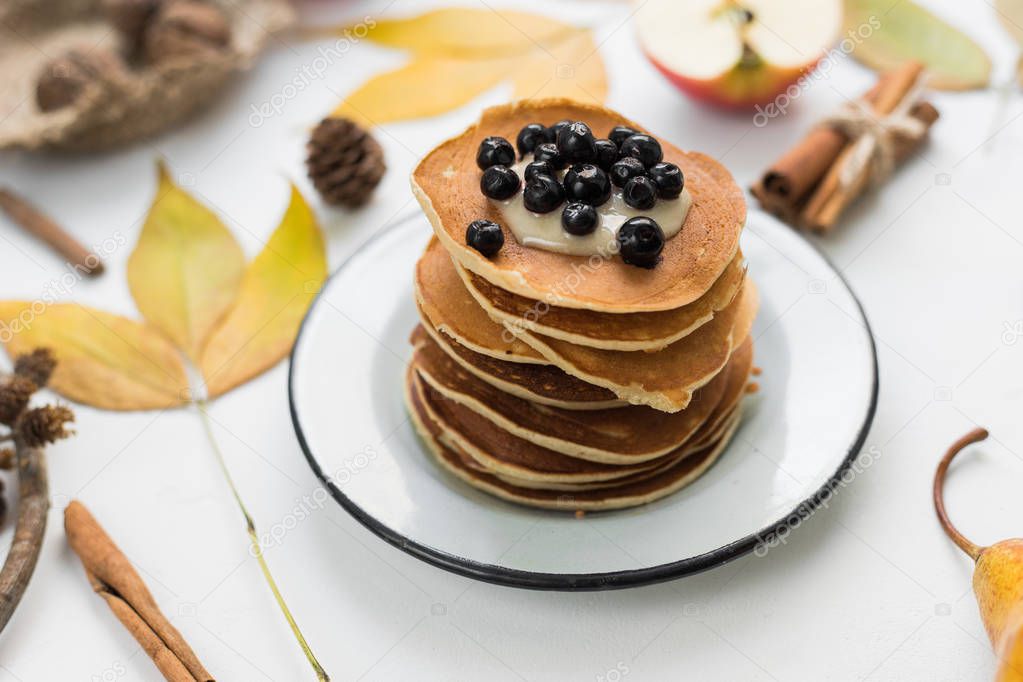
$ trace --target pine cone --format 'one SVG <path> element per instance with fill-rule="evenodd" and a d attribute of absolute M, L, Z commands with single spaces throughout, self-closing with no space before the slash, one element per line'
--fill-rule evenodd
<path fill-rule="evenodd" d="M 315 128 L 309 140 L 307 163 L 308 174 L 314 185 L 326 202 L 351 208 L 359 207 L 367 201 L 384 174 L 386 167 L 382 148 L 369 132 L 349 119 L 328 117 Z"/>

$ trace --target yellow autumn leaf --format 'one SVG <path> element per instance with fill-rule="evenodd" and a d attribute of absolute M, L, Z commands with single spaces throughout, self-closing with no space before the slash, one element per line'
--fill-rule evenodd
<path fill-rule="evenodd" d="M 209 397 L 216 397 L 247 381 L 278 363 L 291 349 L 301 321 L 328 274 L 324 241 L 312 211 L 297 189 L 292 185 L 291 201 L 282 221 L 262 251 L 249 266 L 243 277 L 237 301 L 213 333 L 201 355 L 200 365 Z"/>
<path fill-rule="evenodd" d="M 43 302 L 3 301 L 0 305 L 0 339 L 12 357 L 43 346 L 52 349 L 59 362 L 50 384 L 51 388 L 68 399 L 103 409 L 118 410 L 141 410 L 173 407 L 186 403 L 189 397 L 187 376 L 178 352 L 158 331 L 139 322 L 76 304 L 47 304 Z"/>
<path fill-rule="evenodd" d="M 482 60 L 463 60 L 440 57 L 425 57 L 417 59 L 402 67 L 372 78 L 346 98 L 335 110 L 334 115 L 347 117 L 368 126 L 409 119 L 437 115 L 466 104 L 483 92 L 502 82 L 512 68 L 515 60 L 504 58 Z"/>
<path fill-rule="evenodd" d="M 989 57 L 979 45 L 959 30 L 911 0 L 902 0 L 894 3 L 889 0 L 845 0 L 845 29 L 848 35 L 860 36 L 853 50 L 853 56 L 869 67 L 879 71 L 891 70 L 910 60 L 918 60 L 926 66 L 928 71 L 928 85 L 940 89 L 963 90 L 987 87 L 989 83 L 992 65 Z"/>
<path fill-rule="evenodd" d="M 998 18 L 1001 24 L 1012 37 L 1018 45 L 1023 45 L 1023 0 L 995 0 L 994 7 Z"/>
<path fill-rule="evenodd" d="M 606 100 L 608 88 L 604 67 L 596 44 L 588 31 L 578 31 L 548 49 L 534 50 L 513 70 L 514 84 L 513 99 L 533 99 L 551 97 L 564 97 L 600 105 Z"/>
<path fill-rule="evenodd" d="M 511 82 L 514 98 L 564 97 L 602 104 L 607 94 L 606 74 L 601 57 L 590 32 L 540 15 L 517 12 L 463 8 L 435 10 L 413 18 L 378 21 L 367 27 L 366 38 L 380 44 L 412 51 L 412 60 L 404 66 L 375 76 L 351 93 L 334 111 L 334 115 L 348 117 L 368 126 L 441 114 L 464 105 L 496 85 Z"/>
<path fill-rule="evenodd" d="M 567 24 L 539 15 L 501 9 L 443 8 L 412 17 L 397 19 L 368 20 L 364 23 L 367 39 L 382 45 L 410 50 L 423 54 L 443 55 L 462 58 L 505 56 L 529 51 L 538 45 L 546 44 L 559 37 L 578 30 Z M 349 32 L 357 30 L 357 26 L 348 27 Z"/>
<path fill-rule="evenodd" d="M 162 332 L 191 358 L 196 361 L 207 338 L 235 299 L 245 266 L 245 257 L 239 244 L 215 214 L 175 184 L 162 163 L 158 167 L 159 180 L 157 193 L 127 267 L 128 284 L 137 306 L 145 319 Z"/>

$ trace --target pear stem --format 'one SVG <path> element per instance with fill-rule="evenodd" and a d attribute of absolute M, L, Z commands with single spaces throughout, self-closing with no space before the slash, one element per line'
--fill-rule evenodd
<path fill-rule="evenodd" d="M 986 439 L 989 434 L 986 429 L 978 427 L 963 436 L 952 444 L 939 463 L 935 474 L 933 486 L 933 497 L 935 508 L 940 524 L 952 541 L 975 561 L 979 558 L 981 552 L 986 548 L 976 545 L 961 534 L 948 517 L 945 507 L 943 491 L 945 478 L 950 464 L 957 454 L 968 446 Z"/>

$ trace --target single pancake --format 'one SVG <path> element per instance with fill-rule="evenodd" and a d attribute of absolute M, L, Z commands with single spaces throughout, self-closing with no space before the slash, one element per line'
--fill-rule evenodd
<path fill-rule="evenodd" d="M 445 397 L 481 415 L 501 429 L 530 442 L 569 456 L 610 464 L 633 464 L 664 456 L 687 441 L 712 413 L 723 395 L 727 382 L 727 373 L 722 373 L 697 393 L 687 409 L 672 414 L 643 406 L 630 406 L 593 411 L 563 410 L 526 401 L 499 390 L 469 373 L 439 348 L 432 340 L 415 348 L 413 363 L 426 384 Z"/>
<path fill-rule="evenodd" d="M 752 338 L 747 336 L 732 356 L 726 369 L 727 373 L 726 384 L 722 397 L 712 413 L 689 442 L 701 447 L 711 440 L 716 440 L 723 424 L 734 417 L 745 394 L 747 385 L 753 362 L 753 345 Z"/>
<path fill-rule="evenodd" d="M 417 263 L 414 282 L 416 298 L 421 312 L 435 329 L 454 338 L 458 343 L 477 352 L 494 358 L 523 363 L 549 364 L 539 353 L 507 331 L 501 324 L 492 320 L 466 290 L 448 254 L 434 237 Z"/>
<path fill-rule="evenodd" d="M 693 332 L 730 303 L 741 286 L 745 275 L 744 260 L 739 252 L 708 292 L 691 304 L 668 311 L 627 313 L 605 313 L 554 306 L 548 301 L 538 301 L 523 297 L 495 286 L 481 277 L 458 266 L 458 270 L 468 290 L 490 317 L 513 329 L 521 329 L 582 346 L 618 351 L 659 350 Z"/>
<path fill-rule="evenodd" d="M 620 407 L 626 404 L 607 389 L 589 384 L 569 375 L 553 365 L 544 365 L 510 362 L 477 353 L 461 345 L 450 336 L 436 331 L 426 319 L 413 333 L 411 340 L 412 346 L 419 345 L 427 335 L 464 369 L 498 389 L 523 399 L 565 409 L 586 410 Z"/>
<path fill-rule="evenodd" d="M 496 286 L 528 298 L 547 301 L 562 307 L 619 313 L 671 310 L 690 304 L 706 294 L 738 251 L 739 235 L 747 217 L 743 194 L 727 170 L 712 158 L 696 152 L 683 152 L 659 137 L 665 160 L 680 167 L 693 202 L 679 234 L 665 242 L 661 262 L 651 270 L 627 265 L 619 258 L 569 256 L 519 244 L 509 229 L 504 228 L 504 246 L 490 259 L 466 244 L 466 227 L 478 218 L 502 223 L 500 212 L 480 191 L 480 171 L 474 159 L 481 140 L 496 135 L 514 141 L 522 126 L 535 122 L 549 125 L 561 119 L 585 121 L 599 136 L 618 124 L 643 129 L 610 109 L 559 99 L 525 100 L 484 110 L 480 121 L 458 136 L 438 146 L 421 161 L 412 174 L 412 189 L 443 245 L 462 266 Z"/>
<path fill-rule="evenodd" d="M 759 304 L 756 288 L 748 277 L 736 299 L 708 323 L 657 353 L 613 351 L 583 347 L 534 333 L 519 330 L 518 335 L 551 362 L 566 372 L 589 383 L 608 388 L 620 398 L 634 404 L 646 405 L 668 412 L 676 412 L 687 407 L 694 391 L 715 377 L 727 361 L 733 349 L 733 332 L 737 344 L 747 336 Z"/>

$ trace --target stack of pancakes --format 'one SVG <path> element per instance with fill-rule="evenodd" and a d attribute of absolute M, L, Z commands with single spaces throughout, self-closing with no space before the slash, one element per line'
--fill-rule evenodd
<path fill-rule="evenodd" d="M 413 173 L 413 189 L 436 232 L 416 267 L 415 284 L 421 323 L 411 335 L 414 350 L 405 388 L 414 425 L 441 466 L 470 484 L 502 498 L 537 507 L 573 510 L 615 509 L 650 502 L 685 486 L 707 470 L 723 451 L 739 422 L 753 355 L 750 332 L 758 301 L 737 244 L 746 213 L 742 194 L 725 169 L 704 154 L 682 152 L 661 140 L 666 160 L 682 168 L 693 203 L 680 233 L 666 243 L 660 264 L 649 270 L 626 265 L 616 256 L 570 256 L 521 245 L 505 227 L 505 246 L 489 259 L 465 244 L 466 225 L 479 218 L 501 223 L 500 212 L 480 192 L 475 153 L 482 139 L 495 134 L 512 140 L 525 123 L 580 119 L 599 132 L 619 124 L 642 129 L 611 110 L 559 100 L 538 100 L 487 109 L 478 123 L 430 153 Z"/>

